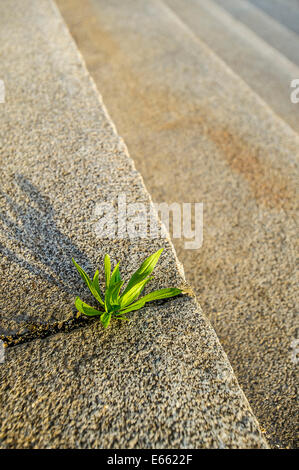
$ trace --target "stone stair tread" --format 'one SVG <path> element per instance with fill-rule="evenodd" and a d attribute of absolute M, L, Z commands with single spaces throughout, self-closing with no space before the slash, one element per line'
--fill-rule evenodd
<path fill-rule="evenodd" d="M 283 23 L 287 28 L 291 30 L 297 34 L 299 34 L 299 5 L 298 0 L 270 0 L 272 1 L 264 0 L 248 0 L 253 4 L 271 16 L 279 22 Z"/>
<path fill-rule="evenodd" d="M 298 34 L 290 30 L 267 13 L 255 6 L 248 0 L 225 0 L 225 2 L 218 0 L 214 0 L 217 4 L 227 11 L 238 20 L 245 24 L 249 28 L 255 32 L 259 36 L 285 56 L 291 61 L 297 65 L 299 65 L 299 50 L 298 43 L 299 39 Z"/>
<path fill-rule="evenodd" d="M 299 110 L 289 98 L 292 90 L 290 86 L 293 79 L 299 77 L 299 67 L 271 46 L 263 39 L 258 36 L 250 29 L 212 0 L 190 0 L 186 9 L 184 0 L 165 0 L 166 4 L 191 28 L 193 32 L 213 50 L 220 57 L 257 93 L 268 103 L 273 110 L 298 132 L 299 128 Z M 297 37 L 294 46 L 299 50 L 299 41 Z"/>
<path fill-rule="evenodd" d="M 184 280 L 174 249 L 169 239 L 97 239 L 94 226 L 97 220 L 93 212 L 96 202 L 113 201 L 122 191 L 129 201 L 150 204 L 151 200 L 122 140 L 118 135 L 98 92 L 58 11 L 52 0 L 29 0 L 24 9 L 24 0 L 11 0 L 3 5 L 0 18 L 0 37 L 3 56 L 1 71 L 6 89 L 6 100 L 1 105 L 1 232 L 1 328 L 17 328 L 29 311 L 32 321 L 50 321 L 55 315 L 62 319 L 75 311 L 73 304 L 75 294 L 86 295 L 69 259 L 74 255 L 90 271 L 95 270 L 108 251 L 114 261 L 122 261 L 129 275 L 145 256 L 161 246 L 165 246 L 154 288 L 165 283 L 176 285 Z M 166 303 L 156 304 L 132 315 L 133 324 L 114 324 L 105 331 L 97 322 L 74 331 L 31 341 L 7 349 L 4 363 L 0 365 L 0 448 L 129 448 L 266 447 L 266 442 L 215 333 L 194 298 L 185 296 Z"/>
<path fill-rule="evenodd" d="M 296 403 L 296 380 L 289 350 L 295 336 L 296 274 L 295 259 L 297 232 L 294 215 L 297 209 L 296 186 L 299 137 L 273 110 L 162 1 L 106 0 L 57 0 L 58 4 L 117 127 L 125 139 L 131 154 L 155 202 L 204 202 L 204 241 L 201 250 L 184 250 L 184 240 L 174 239 L 174 244 L 187 276 L 217 332 L 241 383 L 273 446 L 292 446 L 295 441 Z"/>

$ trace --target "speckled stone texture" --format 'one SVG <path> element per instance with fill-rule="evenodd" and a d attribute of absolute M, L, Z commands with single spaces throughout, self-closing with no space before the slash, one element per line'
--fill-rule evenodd
<path fill-rule="evenodd" d="M 194 35 L 204 39 L 205 43 L 269 105 L 278 116 L 282 117 L 295 131 L 299 133 L 299 107 L 294 105 L 290 98 L 291 89 L 290 84 L 295 77 L 299 77 L 299 66 L 294 63 L 241 23 L 232 17 L 226 10 L 226 2 L 218 1 L 219 5 L 213 0 L 188 0 L 188 9 L 184 0 L 163 0 L 192 31 Z M 299 49 L 299 38 L 293 33 L 288 39 L 295 49 Z M 240 4 L 238 0 L 233 3 Z"/>
<path fill-rule="evenodd" d="M 193 299 L 179 298 L 164 304 L 150 306 L 132 315 L 132 324 L 115 324 L 104 332 L 99 323 L 68 334 L 60 334 L 44 340 L 35 340 L 28 344 L 8 349 L 5 364 L 0 367 L 1 387 L 1 403 L 5 404 L 0 413 L 1 423 L 0 440 L 2 447 L 117 448 L 215 448 L 264 447 L 264 443 L 255 420 L 238 385 L 227 360 L 213 331 L 204 319 Z"/>
<path fill-rule="evenodd" d="M 0 38 L 3 55 L 1 72 L 6 86 L 6 103 L 1 109 L 1 333 L 11 333 L 28 328 L 26 322 L 47 322 L 72 316 L 74 296 L 79 293 L 88 301 L 88 296 L 70 261 L 72 255 L 91 273 L 102 261 L 105 253 L 110 252 L 112 259 L 122 261 L 128 277 L 146 255 L 165 245 L 152 288 L 180 284 L 184 281 L 175 253 L 169 240 L 104 240 L 96 237 L 94 207 L 98 201 L 114 200 L 120 192 L 125 192 L 128 201 L 150 202 L 149 196 L 105 110 L 56 7 L 50 0 L 12 0 L 2 5 L 0 21 Z M 0 366 L 0 444 L 2 448 L 81 447 L 113 448 L 226 447 L 266 447 L 265 441 L 214 332 L 193 298 L 186 296 L 154 304 L 132 314 L 133 322 L 120 325 L 116 322 L 106 331 L 97 322 L 67 334 L 63 333 L 7 349 L 5 363 Z"/>
<path fill-rule="evenodd" d="M 204 238 L 201 250 L 184 250 L 184 240 L 175 239 L 174 244 L 179 258 L 183 263 L 187 279 L 192 284 L 204 311 L 211 321 L 248 399 L 273 446 L 296 446 L 298 409 L 297 402 L 298 370 L 292 359 L 292 345 L 297 336 L 298 318 L 296 257 L 298 234 L 296 223 L 298 204 L 297 190 L 299 138 L 265 103 L 206 46 L 204 35 L 196 37 L 183 21 L 162 1 L 108 0 L 57 0 L 113 119 L 124 138 L 137 168 L 143 176 L 146 186 L 155 202 L 204 202 Z"/>

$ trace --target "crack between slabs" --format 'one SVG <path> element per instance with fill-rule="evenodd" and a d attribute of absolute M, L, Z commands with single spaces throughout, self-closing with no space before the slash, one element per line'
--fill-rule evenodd
<path fill-rule="evenodd" d="M 17 333 L 10 335 L 0 335 L 0 339 L 4 343 L 4 347 L 8 348 L 28 343 L 37 339 L 42 339 L 63 332 L 67 333 L 80 328 L 83 328 L 100 321 L 100 317 L 93 317 L 89 318 L 84 316 L 77 312 L 77 315 L 67 320 L 63 320 L 51 323 L 38 325 L 29 323 L 28 328 L 30 330 L 23 333 Z M 167 298 L 157 301 L 161 305 L 166 304 L 174 299 L 172 298 Z M 177 296 L 177 297 L 181 297 L 182 294 Z"/>
<path fill-rule="evenodd" d="M 77 316 L 63 321 L 59 321 L 52 323 L 38 325 L 34 324 L 27 325 L 29 330 L 23 333 L 18 333 L 11 335 L 0 335 L 0 339 L 4 343 L 4 347 L 7 348 L 15 346 L 22 344 L 28 343 L 36 339 L 43 339 L 50 336 L 63 332 L 67 333 L 79 328 L 81 328 L 101 320 L 98 318 L 89 318 L 78 315 Z"/>

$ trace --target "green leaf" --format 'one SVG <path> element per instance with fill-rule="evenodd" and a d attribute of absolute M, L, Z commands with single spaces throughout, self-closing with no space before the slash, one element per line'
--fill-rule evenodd
<path fill-rule="evenodd" d="M 74 259 L 73 257 L 72 260 L 74 264 L 80 275 L 88 287 L 91 292 L 98 302 L 102 305 L 104 305 L 104 303 L 102 300 L 100 295 L 97 291 L 93 284 L 93 282 L 89 277 L 85 271 L 78 265 Z"/>
<path fill-rule="evenodd" d="M 120 314 L 124 313 L 128 313 L 131 311 L 137 310 L 143 307 L 146 303 L 151 301 L 156 300 L 172 297 L 180 294 L 182 291 L 181 289 L 173 288 L 166 288 L 164 289 L 158 290 L 148 294 L 129 306 L 120 310 Z"/>
<path fill-rule="evenodd" d="M 151 274 L 156 265 L 163 250 L 163 248 L 148 257 L 142 264 L 138 270 L 133 274 L 123 294 L 125 294 L 136 284 L 141 282 L 142 281 Z"/>
<path fill-rule="evenodd" d="M 115 310 L 115 305 L 118 305 L 118 298 L 120 289 L 123 284 L 123 281 L 114 282 L 115 276 L 111 276 L 110 284 L 109 285 L 108 289 L 106 289 L 105 298 L 105 308 L 107 312 Z"/>
<path fill-rule="evenodd" d="M 105 275 L 106 289 L 108 289 L 110 281 L 111 271 L 111 263 L 110 258 L 108 254 L 106 254 L 104 260 Z"/>
<path fill-rule="evenodd" d="M 153 292 L 148 294 L 141 299 L 139 300 L 143 300 L 146 302 L 167 298 L 173 297 L 182 293 L 182 290 L 177 288 L 165 288 Z"/>
<path fill-rule="evenodd" d="M 93 286 L 97 292 L 101 299 L 101 293 L 99 283 L 99 270 L 97 270 L 94 275 L 93 280 L 92 282 Z M 100 302 L 103 307 L 104 305 L 104 301 L 103 303 L 102 298 Z"/>
<path fill-rule="evenodd" d="M 84 302 L 78 297 L 77 297 L 75 301 L 75 305 L 78 311 L 85 315 L 90 316 L 95 316 L 102 315 L 103 312 L 97 310 L 90 306 Z"/>
<path fill-rule="evenodd" d="M 105 281 L 106 285 L 105 296 L 105 302 L 102 301 L 99 283 L 99 270 L 96 271 L 92 280 L 83 269 L 76 262 L 72 257 L 72 260 L 80 275 L 93 295 L 101 305 L 105 307 L 105 311 L 99 311 L 84 302 L 77 296 L 75 303 L 77 310 L 86 316 L 99 316 L 105 329 L 109 326 L 112 317 L 126 321 L 131 321 L 123 315 L 132 311 L 141 309 L 146 303 L 155 300 L 164 299 L 178 295 L 184 292 L 180 289 L 172 288 L 161 289 L 148 294 L 142 298 L 138 299 L 145 286 L 153 277 L 149 277 L 156 265 L 163 250 L 161 249 L 147 258 L 133 275 L 130 280 L 124 292 L 120 296 L 120 291 L 123 285 L 119 269 L 119 262 L 115 267 L 111 275 L 111 263 L 109 255 L 107 254 L 104 261 L 105 269 Z"/>
<path fill-rule="evenodd" d="M 119 305 L 119 291 L 123 284 L 123 281 L 119 281 L 109 288 L 109 301 L 110 305 Z"/>
<path fill-rule="evenodd" d="M 110 281 L 110 285 L 112 285 L 122 280 L 121 279 L 121 278 L 119 270 L 119 264 L 118 262 L 114 269 L 112 273 Z"/>
<path fill-rule="evenodd" d="M 129 305 L 136 299 L 138 298 L 145 286 L 149 281 L 153 279 L 153 277 L 151 277 L 144 280 L 133 286 L 133 287 L 120 297 L 120 304 L 121 308 L 124 308 Z"/>
<path fill-rule="evenodd" d="M 133 311 L 141 309 L 145 304 L 147 302 L 142 299 L 139 299 L 139 300 L 132 304 L 128 307 L 121 310 L 120 309 L 119 315 L 125 314 L 130 312 Z M 118 319 L 118 316 L 117 317 Z"/>
<path fill-rule="evenodd" d="M 105 312 L 101 315 L 101 319 L 100 317 L 102 323 L 105 329 L 106 328 L 109 326 L 111 319 L 111 313 L 107 312 Z"/>
<path fill-rule="evenodd" d="M 91 280 L 85 271 L 78 265 L 74 259 L 73 257 L 72 259 L 73 263 L 78 271 L 80 275 L 87 285 L 88 287 L 91 282 L 92 282 Z"/>

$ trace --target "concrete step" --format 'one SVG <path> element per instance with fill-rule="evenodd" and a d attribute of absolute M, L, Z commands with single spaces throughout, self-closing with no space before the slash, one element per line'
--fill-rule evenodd
<path fill-rule="evenodd" d="M 32 335 L 24 343 L 7 348 L 4 363 L 0 365 L 0 448 L 144 448 L 255 447 L 267 446 L 256 421 L 214 331 L 194 298 L 188 295 L 152 304 L 130 316 L 134 322 L 121 325 L 116 321 L 105 331 L 98 321 L 89 322 L 73 331 L 63 331 L 64 320 L 75 317 L 74 298 L 78 295 L 91 302 L 71 263 L 72 255 L 91 274 L 101 265 L 105 254 L 110 252 L 113 262 L 121 261 L 121 274 L 127 279 L 146 256 L 160 247 L 165 246 L 152 288 L 184 284 L 182 270 L 169 238 L 156 238 L 113 235 L 113 218 L 110 233 L 101 238 L 96 231 L 99 220 L 98 203 L 116 203 L 119 194 L 125 196 L 128 203 L 142 203 L 149 211 L 151 200 L 122 140 L 109 116 L 56 7 L 51 0 L 12 0 L 2 5 L 0 21 L 0 38 L 2 51 L 1 74 L 6 89 L 5 102 L 0 105 L 1 121 L 0 135 L 1 147 L 0 197 L 1 219 L 0 233 L 1 271 L 0 303 L 1 307 L 0 329 L 6 333 L 5 342 L 12 343 L 8 333 L 20 333 L 30 325 Z M 60 332 L 41 339 L 46 326 L 48 335 L 55 319 Z"/>
<path fill-rule="evenodd" d="M 267 0 L 249 0 L 252 4 L 261 9 L 279 22 L 284 24 L 287 28 L 298 34 L 299 34 L 299 4 L 298 0 L 271 0 L 270 2 Z"/>
<path fill-rule="evenodd" d="M 291 446 L 295 443 L 296 401 L 296 376 L 290 348 L 295 336 L 296 297 L 295 260 L 297 232 L 294 216 L 296 208 L 296 183 L 299 136 L 282 120 L 188 28 L 178 16 L 161 1 L 90 0 L 83 3 L 79 0 L 58 0 L 58 4 L 119 130 L 124 137 L 134 160 L 156 202 L 204 202 L 204 242 L 200 250 L 185 250 L 185 240 L 173 239 L 188 279 L 194 287 L 206 313 L 216 329 L 235 371 L 273 446 Z"/>
<path fill-rule="evenodd" d="M 275 19 L 256 6 L 248 0 L 224 0 L 214 0 L 217 4 L 228 12 L 236 19 L 241 22 L 263 39 L 271 46 L 287 57 L 291 61 L 297 65 L 299 65 L 299 48 L 298 43 L 299 39 L 298 34 L 289 29 L 279 22 L 279 18 Z"/>
<path fill-rule="evenodd" d="M 293 90 L 290 86 L 293 79 L 299 77 L 299 67 L 292 62 L 258 36 L 245 25 L 234 18 L 212 0 L 189 0 L 187 9 L 185 0 L 165 0 L 166 4 L 190 27 L 192 31 L 214 51 L 256 92 L 270 105 L 273 110 L 298 132 L 299 128 L 299 107 L 292 103 L 290 95 Z M 299 51 L 299 41 L 297 37 L 294 45 Z"/>

